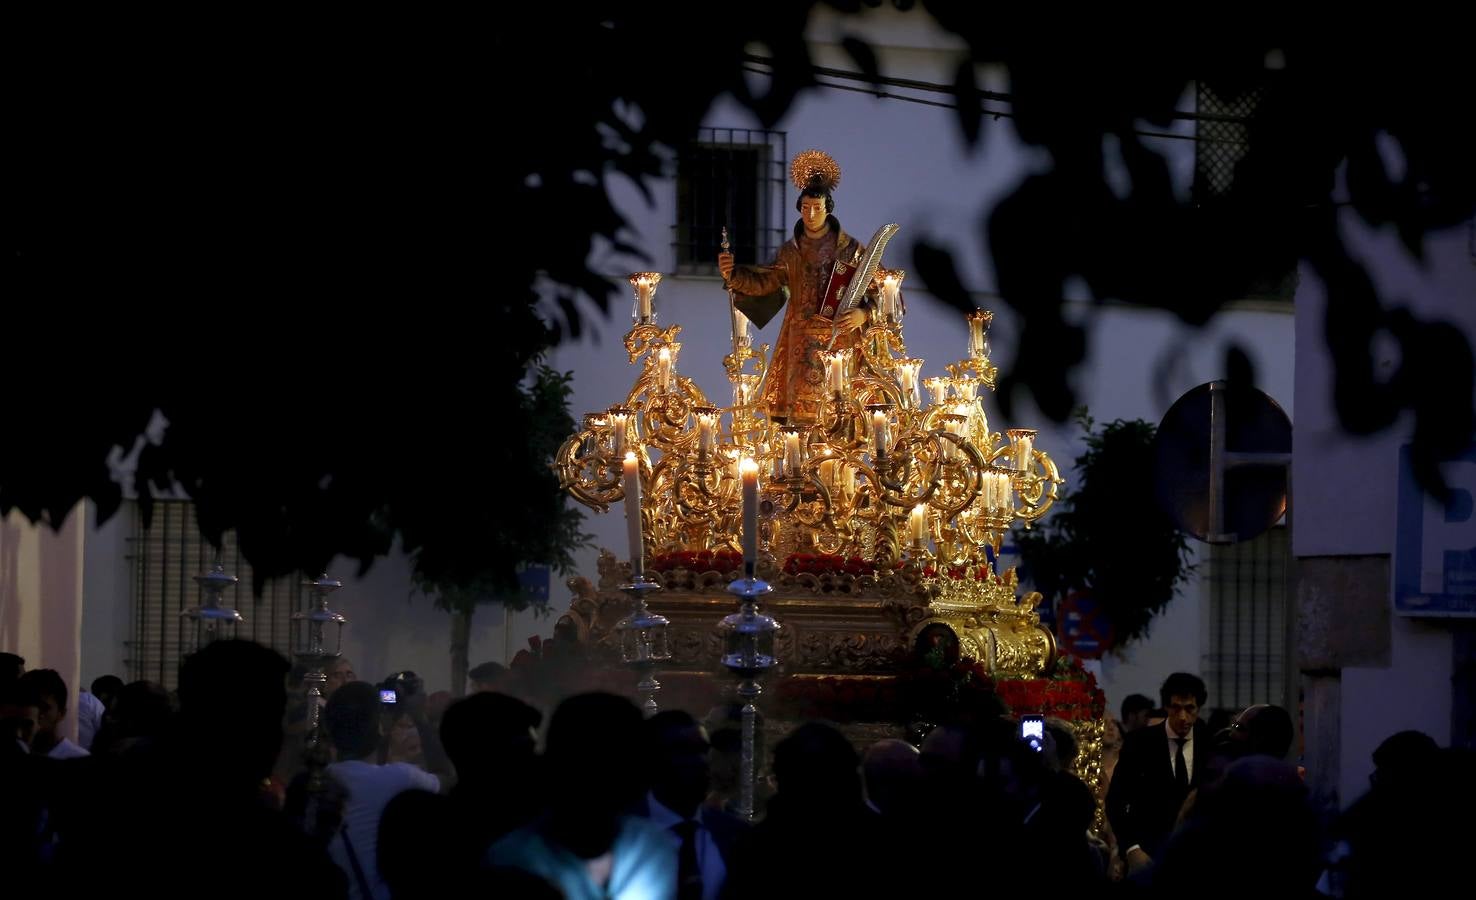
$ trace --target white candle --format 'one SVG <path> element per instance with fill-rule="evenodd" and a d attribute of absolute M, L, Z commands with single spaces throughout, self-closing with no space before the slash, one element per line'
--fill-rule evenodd
<path fill-rule="evenodd" d="M 992 317 L 990 313 L 983 311 L 976 311 L 968 315 L 969 338 L 968 347 L 969 356 L 973 358 L 988 358 L 989 349 L 985 329 Z"/>
<path fill-rule="evenodd" d="M 669 390 L 672 370 L 672 354 L 670 348 L 664 347 L 657 352 L 657 386 L 660 391 L 665 392 Z"/>
<path fill-rule="evenodd" d="M 740 375 L 733 385 L 734 391 L 735 406 L 744 407 L 751 405 L 753 392 L 757 381 L 757 376 L 751 375 Z"/>
<path fill-rule="evenodd" d="M 773 454 L 771 464 L 771 478 L 777 480 L 784 478 L 784 456 L 777 445 L 773 449 Z M 769 455 L 771 447 L 767 444 L 760 444 L 760 457 L 766 457 Z"/>
<path fill-rule="evenodd" d="M 946 397 L 948 385 L 947 379 L 940 377 L 934 377 L 926 380 L 924 384 L 931 395 L 931 400 L 934 405 L 941 406 L 946 402 Z"/>
<path fill-rule="evenodd" d="M 789 431 L 784 433 L 785 445 L 785 474 L 792 476 L 799 474 L 802 465 L 801 446 L 800 442 L 801 436 L 798 431 Z"/>
<path fill-rule="evenodd" d="M 752 458 L 743 458 L 739 464 L 742 481 L 743 549 L 746 574 L 752 577 L 757 559 L 757 550 L 758 480 L 758 465 Z"/>
<path fill-rule="evenodd" d="M 695 413 L 699 431 L 699 451 L 710 454 L 716 452 L 720 411 L 714 408 L 703 408 Z"/>
<path fill-rule="evenodd" d="M 626 450 L 629 414 L 623 411 L 617 412 L 612 411 L 609 415 L 612 432 L 612 451 L 617 456 L 623 456 Z"/>
<path fill-rule="evenodd" d="M 628 280 L 635 290 L 636 294 L 636 300 L 635 309 L 633 314 L 637 324 L 651 324 L 654 319 L 654 293 L 661 279 L 660 273 L 654 272 L 643 272 L 630 275 Z"/>
<path fill-rule="evenodd" d="M 913 546 L 920 547 L 926 542 L 927 531 L 926 526 L 926 506 L 917 504 L 912 510 L 909 517 L 909 530 Z"/>
<path fill-rule="evenodd" d="M 899 359 L 896 364 L 896 368 L 898 383 L 904 398 L 904 402 L 914 408 L 920 404 L 918 374 L 924 360 L 918 359 Z"/>
<path fill-rule="evenodd" d="M 889 421 L 886 413 L 881 410 L 874 410 L 872 414 L 872 429 L 874 456 L 878 459 L 886 455 L 890 448 L 889 432 Z"/>
<path fill-rule="evenodd" d="M 822 351 L 821 356 L 825 365 L 828 389 L 832 394 L 843 393 L 846 386 L 846 367 L 848 351 Z"/>
<path fill-rule="evenodd" d="M 1008 437 L 1012 445 L 1012 461 L 1015 471 L 1023 473 L 1028 471 L 1033 464 L 1033 443 L 1037 432 L 1032 429 L 1011 429 L 1008 433 Z"/>
<path fill-rule="evenodd" d="M 623 470 L 625 494 L 624 501 L 626 515 L 630 557 L 633 577 L 639 577 L 643 572 L 643 545 L 641 519 L 641 488 L 639 468 L 639 462 L 634 452 L 627 452 L 624 457 Z"/>
<path fill-rule="evenodd" d="M 732 337 L 735 352 L 749 346 L 750 342 L 748 334 L 748 328 L 749 322 L 747 318 L 736 306 L 730 305 Z"/>

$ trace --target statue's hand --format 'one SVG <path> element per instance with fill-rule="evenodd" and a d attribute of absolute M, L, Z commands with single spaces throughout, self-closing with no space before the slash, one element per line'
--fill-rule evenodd
<path fill-rule="evenodd" d="M 734 256 L 730 253 L 725 252 L 718 255 L 717 262 L 719 271 L 722 277 L 726 280 L 730 277 L 734 267 Z"/>
<path fill-rule="evenodd" d="M 860 308 L 856 308 L 848 311 L 841 316 L 837 323 L 840 330 L 846 331 L 859 330 L 865 326 L 867 315 L 865 310 Z"/>

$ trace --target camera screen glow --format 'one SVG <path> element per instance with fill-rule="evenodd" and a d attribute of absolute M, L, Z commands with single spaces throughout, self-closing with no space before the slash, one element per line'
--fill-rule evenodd
<path fill-rule="evenodd" d="M 1022 737 L 1026 737 L 1043 738 L 1043 721 L 1038 719 L 1034 720 L 1027 719 L 1021 722 L 1021 731 Z"/>

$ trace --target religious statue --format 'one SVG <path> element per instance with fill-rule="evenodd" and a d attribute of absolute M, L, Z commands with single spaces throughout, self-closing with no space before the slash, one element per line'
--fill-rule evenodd
<path fill-rule="evenodd" d="M 812 423 L 818 420 L 827 383 L 819 351 L 855 347 L 868 320 L 868 303 L 844 310 L 842 299 L 867 256 L 868 247 L 843 231 L 834 213 L 833 192 L 840 182 L 840 168 L 830 156 L 816 149 L 797 154 L 791 166 L 791 179 L 800 192 L 795 205 L 800 217 L 794 228 L 794 237 L 780 248 L 774 261 L 766 266 L 735 265 L 732 253 L 722 252 L 717 265 L 730 291 L 751 298 L 787 293 L 788 298 L 783 322 L 761 392 L 761 399 L 770 419 L 777 422 Z M 767 318 L 754 321 L 761 328 Z"/>

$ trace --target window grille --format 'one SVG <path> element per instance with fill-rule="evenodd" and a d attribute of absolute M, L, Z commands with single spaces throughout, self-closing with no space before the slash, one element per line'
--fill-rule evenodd
<path fill-rule="evenodd" d="M 132 503 L 133 531 L 130 543 L 132 634 L 126 659 L 131 678 L 155 681 L 172 691 L 176 686 L 178 667 L 194 633 L 180 613 L 201 603 L 204 595 L 193 577 L 207 572 L 214 561 L 214 549 L 201 534 L 192 503 L 185 501 L 155 501 L 151 525 L 145 530 L 139 504 Z M 241 555 L 234 532 L 227 532 L 222 539 L 221 560 L 226 572 L 238 576 L 239 584 L 222 595 L 222 602 L 239 610 L 245 620 L 237 627 L 236 636 L 269 646 L 291 659 L 291 614 L 307 606 L 307 594 L 299 585 L 300 579 L 275 579 L 267 582 L 259 599 L 252 595 L 252 571 Z"/>
<path fill-rule="evenodd" d="M 1210 611 L 1210 652 L 1203 665 L 1211 707 L 1235 711 L 1256 703 L 1287 704 L 1289 614 L 1287 584 L 1288 536 L 1286 527 L 1276 526 L 1252 540 L 1212 547 L 1208 574 L 1211 585 Z"/>
<path fill-rule="evenodd" d="M 682 149 L 677 161 L 677 221 L 674 227 L 676 275 L 717 275 L 716 262 L 723 227 L 727 227 L 731 249 L 740 263 L 765 264 L 772 260 L 785 238 L 785 204 L 788 164 L 784 133 L 741 129 L 704 128 L 697 139 Z"/>

